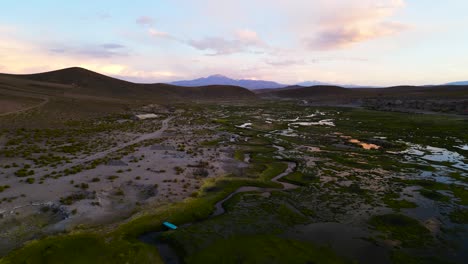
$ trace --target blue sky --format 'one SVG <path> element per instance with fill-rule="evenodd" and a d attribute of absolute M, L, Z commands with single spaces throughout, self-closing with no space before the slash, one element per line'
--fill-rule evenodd
<path fill-rule="evenodd" d="M 468 2 L 461 0 L 434 1 L 430 0 L 242 0 L 234 1 L 213 0 L 97 1 L 74 1 L 39 0 L 33 1 L 8 1 L 2 4 L 0 17 L 0 72 L 19 73 L 39 72 L 74 66 L 78 66 L 128 80 L 147 82 L 160 82 L 201 77 L 213 74 L 222 74 L 235 78 L 264 79 L 287 83 L 315 80 L 347 84 L 380 85 L 413 84 L 434 84 L 468 79 L 468 15 Z"/>

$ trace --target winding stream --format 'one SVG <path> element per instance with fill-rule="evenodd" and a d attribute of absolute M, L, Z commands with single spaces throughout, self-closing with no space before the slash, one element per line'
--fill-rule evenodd
<path fill-rule="evenodd" d="M 182 263 L 175 251 L 171 246 L 160 239 L 161 236 L 164 231 L 154 231 L 145 233 L 139 236 L 139 240 L 143 242 L 157 247 L 159 253 L 165 264 L 175 264 Z M 223 205 L 223 204 L 230 199 L 235 195 L 239 193 L 252 192 L 254 191 L 259 192 L 268 192 L 280 190 L 277 188 L 270 188 L 247 186 L 243 186 L 232 192 L 226 197 L 215 204 L 215 209 L 213 213 L 205 219 L 205 220 L 227 213 Z M 278 181 L 283 177 L 293 172 L 296 167 L 296 163 L 292 162 L 287 162 L 288 166 L 286 170 L 270 180 L 273 182 L 281 184 L 283 190 L 289 190 L 294 189 L 300 187 L 293 184 Z M 277 149 L 277 153 L 285 150 L 282 146 L 273 145 Z M 179 227 L 188 226 L 193 223 L 191 222 L 182 225 Z"/>
<path fill-rule="evenodd" d="M 248 186 L 244 186 L 239 188 L 235 191 L 231 193 L 225 198 L 223 200 L 219 201 L 215 204 L 215 211 L 206 219 L 216 216 L 220 215 L 225 213 L 225 210 L 223 206 L 224 203 L 235 195 L 239 193 L 250 192 L 254 191 L 261 192 L 269 192 L 274 191 L 279 189 L 275 188 L 268 188 Z M 292 162 L 288 162 L 288 168 L 282 173 L 273 178 L 271 181 L 281 184 L 283 186 L 282 190 L 286 190 L 298 188 L 299 186 L 292 184 L 278 181 L 283 177 L 293 172 L 296 166 L 296 164 Z"/>

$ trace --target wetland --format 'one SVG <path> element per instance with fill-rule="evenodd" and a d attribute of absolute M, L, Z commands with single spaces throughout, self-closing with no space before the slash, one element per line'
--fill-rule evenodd
<path fill-rule="evenodd" d="M 468 120 L 465 116 L 387 112 L 355 108 L 305 105 L 292 101 L 263 101 L 253 104 L 229 102 L 176 104 L 155 119 L 135 120 L 131 116 L 142 111 L 142 107 L 76 122 L 67 122 L 52 128 L 31 127 L 3 128 L 0 135 L 0 228 L 2 263 L 309 263 L 463 263 L 468 257 L 467 213 L 468 209 Z M 178 226 L 177 230 L 165 230 L 162 225 L 165 220 Z M 20 113 L 15 118 L 15 124 L 19 124 L 32 113 Z M 0 122 L 6 122 L 12 117 L 1 117 Z"/>

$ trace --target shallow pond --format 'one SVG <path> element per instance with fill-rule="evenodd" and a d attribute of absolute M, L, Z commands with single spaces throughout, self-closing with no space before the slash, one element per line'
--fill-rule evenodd
<path fill-rule="evenodd" d="M 251 128 L 252 124 L 253 123 L 244 123 L 244 124 L 236 126 L 236 127 L 241 128 Z"/>
<path fill-rule="evenodd" d="M 418 157 L 418 158 L 426 161 L 443 162 L 447 162 L 452 163 L 453 167 L 463 170 L 468 171 L 468 164 L 464 163 L 465 157 L 457 152 L 446 150 L 448 149 L 429 146 L 422 146 L 417 144 L 407 143 L 409 147 L 407 150 L 400 152 L 404 154 L 409 154 L 409 155 Z"/>

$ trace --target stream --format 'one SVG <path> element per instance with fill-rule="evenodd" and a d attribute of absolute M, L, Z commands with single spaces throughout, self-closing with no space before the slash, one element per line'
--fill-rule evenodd
<path fill-rule="evenodd" d="M 140 235 L 138 239 L 143 242 L 150 245 L 156 246 L 161 257 L 166 264 L 178 264 L 182 262 L 176 252 L 171 246 L 160 239 L 162 234 L 166 231 L 155 231 L 149 232 Z M 268 188 L 248 186 L 243 186 L 232 192 L 228 196 L 221 200 L 216 203 L 214 207 L 215 209 L 213 213 L 205 219 L 205 220 L 227 213 L 223 206 L 224 203 L 230 199 L 235 195 L 241 193 L 257 191 L 255 192 L 262 192 L 261 193 L 274 191 L 281 190 L 277 188 Z M 293 184 L 278 181 L 283 177 L 293 172 L 296 167 L 296 163 L 292 162 L 287 162 L 288 166 L 286 170 L 282 173 L 278 175 L 271 179 L 272 182 L 278 183 L 282 185 L 282 190 L 289 190 L 294 189 L 300 187 Z M 272 145 L 277 149 L 279 153 L 285 149 L 282 146 Z M 192 221 L 179 226 L 179 228 L 191 225 Z M 246 160 L 250 161 L 250 157 Z"/>

